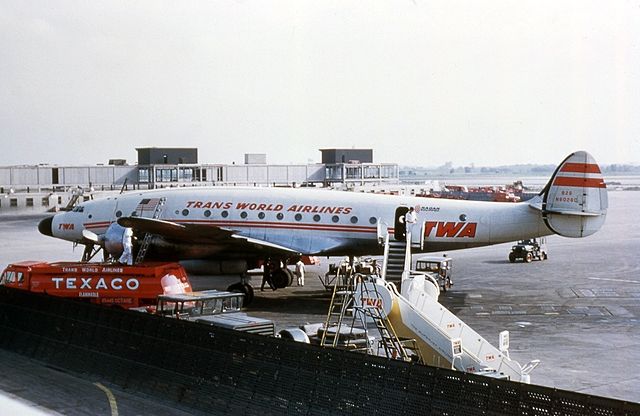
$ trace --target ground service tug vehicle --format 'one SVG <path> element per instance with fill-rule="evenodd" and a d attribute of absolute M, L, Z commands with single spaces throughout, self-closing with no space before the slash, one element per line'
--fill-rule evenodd
<path fill-rule="evenodd" d="M 513 246 L 509 256 L 509 261 L 512 263 L 521 258 L 523 261 L 528 263 L 535 259 L 538 260 L 545 260 L 548 258 L 546 242 L 545 238 L 534 239 L 520 240 Z"/>
<path fill-rule="evenodd" d="M 418 272 L 422 272 L 430 274 L 433 277 L 440 283 L 441 290 L 445 292 L 453 286 L 452 275 L 453 258 L 445 256 L 441 257 L 431 256 L 417 258 L 414 270 Z"/>
<path fill-rule="evenodd" d="M 275 336 L 275 325 L 273 321 L 248 315 L 241 311 L 245 296 L 243 293 L 213 290 L 206 290 L 197 292 L 166 294 L 157 296 L 157 306 L 154 312 L 153 308 L 136 308 L 141 312 L 149 312 L 166 317 L 185 320 L 240 331 L 269 336 Z"/>
<path fill-rule="evenodd" d="M 153 262 L 129 266 L 116 263 L 99 263 L 65 262 L 52 263 L 33 261 L 26 261 L 10 264 L 0 276 L 0 285 L 40 293 L 82 300 L 97 304 L 127 308 L 155 305 L 159 294 L 173 294 L 191 292 L 191 286 L 185 271 L 178 263 Z"/>

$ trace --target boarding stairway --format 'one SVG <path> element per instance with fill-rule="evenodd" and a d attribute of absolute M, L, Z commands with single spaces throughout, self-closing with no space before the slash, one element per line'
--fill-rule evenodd
<path fill-rule="evenodd" d="M 392 240 L 387 236 L 386 246 L 387 250 L 385 250 L 386 255 L 385 258 L 386 260 L 383 264 L 383 276 L 386 281 L 397 283 L 400 283 L 402 279 L 402 274 L 405 268 L 405 262 L 407 245 L 405 241 Z"/>
<path fill-rule="evenodd" d="M 145 200 L 141 201 L 136 210 L 137 216 L 143 216 L 145 211 L 152 210 L 152 219 L 158 219 L 161 215 L 167 198 L 162 197 L 152 202 L 149 200 L 152 203 L 144 203 Z M 149 233 L 145 233 L 143 240 L 139 249 L 135 260 L 135 264 L 139 264 L 143 262 L 154 234 Z"/>
<path fill-rule="evenodd" d="M 385 315 L 383 315 L 381 307 L 383 300 L 375 285 L 370 286 L 365 283 L 375 281 L 376 277 L 367 279 L 365 276 L 357 276 L 357 281 L 354 293 L 355 295 L 353 299 L 354 319 L 358 318 L 366 329 L 369 321 L 373 323 L 379 336 L 378 355 L 381 349 L 387 358 L 411 361 L 413 356 L 417 362 L 422 362 L 419 352 L 416 347 L 415 339 L 401 339 L 397 334 L 390 319 Z"/>
<path fill-rule="evenodd" d="M 348 350 L 370 354 L 375 354 L 372 341 L 368 327 L 368 322 L 372 322 L 379 335 L 379 349 L 383 350 L 386 357 L 410 361 L 408 350 L 413 350 L 415 356 L 415 345 L 410 342 L 400 340 L 388 319 L 381 314 L 381 310 L 379 306 L 382 302 L 375 287 L 370 291 L 362 285 L 368 280 L 364 275 L 352 273 L 354 269 L 353 265 L 343 261 L 338 268 L 329 309 L 322 333 L 320 344 L 328 347 L 349 349 Z M 357 300 L 353 297 L 357 290 L 360 296 Z"/>
<path fill-rule="evenodd" d="M 386 319 L 391 327 L 395 329 L 395 338 L 400 339 L 415 339 L 421 358 L 425 364 L 442 367 L 447 367 L 461 371 L 509 380 L 530 383 L 530 372 L 539 365 L 540 360 L 534 360 L 523 366 L 509 357 L 509 331 L 500 332 L 499 348 L 495 347 L 451 312 L 438 302 L 440 290 L 437 278 L 430 274 L 411 271 L 411 236 L 407 235 L 407 242 L 399 242 L 405 245 L 401 276 L 401 293 L 397 290 L 395 282 L 384 278 L 397 279 L 397 264 L 401 263 L 398 257 L 400 247 L 397 241 L 389 241 L 389 234 L 382 240 L 385 244 L 385 257 L 383 263 L 383 279 L 377 279 L 357 286 L 354 295 L 355 307 L 373 304 L 371 293 L 376 293 L 380 303 L 376 305 L 382 319 Z"/>
<path fill-rule="evenodd" d="M 424 243 L 422 239 L 424 232 L 425 223 L 421 223 L 421 232 L 407 232 L 403 240 L 399 240 L 389 234 L 387 225 L 379 217 L 378 222 L 378 239 L 384 246 L 384 257 L 382 269 L 382 277 L 388 282 L 394 282 L 399 288 L 403 277 L 403 273 L 411 268 L 411 248 L 422 248 Z M 414 229 L 419 229 L 415 226 Z"/>

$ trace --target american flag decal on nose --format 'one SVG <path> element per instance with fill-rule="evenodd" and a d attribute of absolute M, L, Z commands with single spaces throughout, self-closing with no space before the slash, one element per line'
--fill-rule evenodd
<path fill-rule="evenodd" d="M 147 212 L 153 213 L 156 209 L 160 202 L 160 198 L 145 198 L 140 201 L 136 208 L 136 213 L 140 216 Z"/>

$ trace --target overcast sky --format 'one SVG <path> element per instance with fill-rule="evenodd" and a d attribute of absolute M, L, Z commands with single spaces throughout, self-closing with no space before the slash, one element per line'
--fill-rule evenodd
<path fill-rule="evenodd" d="M 198 147 L 200 163 L 242 163 L 244 153 L 267 153 L 268 163 L 303 163 L 320 161 L 320 148 L 373 148 L 375 161 L 434 167 L 450 160 L 456 165 L 495 165 L 521 163 L 559 163 L 570 151 L 586 149 L 601 163 L 640 163 L 640 1 L 494 1 L 211 1 L 51 1 L 0 0 L 0 165 L 41 163 L 70 164 L 105 163 L 111 157 L 136 162 L 135 147 Z"/>

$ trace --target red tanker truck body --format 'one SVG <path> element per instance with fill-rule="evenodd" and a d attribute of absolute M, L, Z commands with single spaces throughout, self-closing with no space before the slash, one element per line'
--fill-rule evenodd
<path fill-rule="evenodd" d="M 52 263 L 33 261 L 25 261 L 11 264 L 6 268 L 0 277 L 0 285 L 29 291 L 70 298 L 76 298 L 98 304 L 107 305 L 115 305 L 125 308 L 129 308 L 156 304 L 158 295 L 191 292 L 191 286 L 185 271 L 178 263 L 145 263 L 131 266 L 114 263 L 92 263 L 60 262 Z"/>

